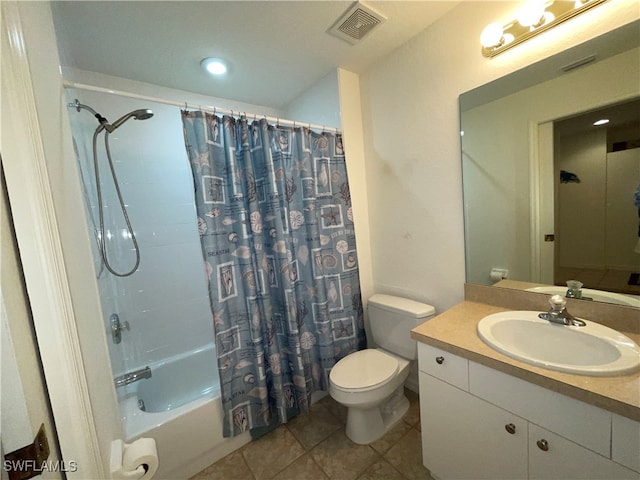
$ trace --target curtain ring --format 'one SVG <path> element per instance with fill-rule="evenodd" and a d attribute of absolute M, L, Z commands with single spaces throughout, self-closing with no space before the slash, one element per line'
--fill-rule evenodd
<path fill-rule="evenodd" d="M 213 110 L 213 114 L 215 117 L 216 113 L 216 107 L 214 107 Z"/>
<path fill-rule="evenodd" d="M 279 117 L 277 117 L 276 127 L 280 128 L 278 127 L 280 127 L 279 122 Z"/>
<path fill-rule="evenodd" d="M 293 124 L 293 129 L 297 128 L 296 127 L 296 122 L 294 119 Z"/>

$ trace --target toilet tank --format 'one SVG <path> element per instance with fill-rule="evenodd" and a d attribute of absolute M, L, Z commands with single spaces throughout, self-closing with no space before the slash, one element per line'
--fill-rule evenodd
<path fill-rule="evenodd" d="M 375 294 L 368 299 L 369 320 L 374 341 L 377 345 L 385 350 L 411 360 L 415 360 L 417 356 L 416 342 L 410 336 L 410 330 L 422 323 L 435 313 L 435 308 L 430 305 L 399 297 L 382 294 Z"/>

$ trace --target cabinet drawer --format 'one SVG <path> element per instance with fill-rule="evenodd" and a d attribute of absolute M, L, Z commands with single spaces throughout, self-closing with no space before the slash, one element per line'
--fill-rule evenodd
<path fill-rule="evenodd" d="M 636 471 L 640 473 L 640 422 L 615 414 L 612 414 L 612 460 Z"/>
<path fill-rule="evenodd" d="M 611 413 L 599 408 L 571 398 L 473 362 L 469 362 L 469 391 L 474 394 L 496 405 L 512 412 L 602 455 L 610 459 L 611 425 Z"/>
<path fill-rule="evenodd" d="M 419 370 L 442 380 L 463 390 L 468 391 L 468 361 L 460 357 L 445 351 L 426 344 L 418 342 L 418 348 Z"/>
<path fill-rule="evenodd" d="M 623 480 L 637 480 L 638 474 L 606 458 L 533 424 L 529 424 L 529 480 L 543 480 L 553 479 L 564 480 L 568 479 L 577 480 L 587 479 L 592 480 L 612 480 L 616 479 Z"/>

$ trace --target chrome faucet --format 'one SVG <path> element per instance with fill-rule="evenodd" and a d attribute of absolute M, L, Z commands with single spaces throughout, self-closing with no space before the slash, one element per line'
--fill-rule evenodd
<path fill-rule="evenodd" d="M 581 289 L 584 284 L 577 280 L 568 280 L 566 283 L 568 288 L 565 296 L 568 298 L 582 298 L 582 291 Z"/>
<path fill-rule="evenodd" d="M 546 320 L 552 323 L 568 326 L 586 326 L 586 323 L 582 320 L 575 317 L 566 310 L 566 300 L 560 295 L 552 295 L 549 300 L 551 307 L 548 312 L 539 314 L 538 317 L 544 320 Z"/>
<path fill-rule="evenodd" d="M 152 374 L 150 367 L 145 367 L 145 368 L 124 374 L 115 378 L 115 384 L 116 388 L 122 387 L 142 379 L 146 379 L 151 378 Z"/>
<path fill-rule="evenodd" d="M 585 300 L 593 300 L 593 298 L 584 296 L 582 289 L 583 283 L 577 280 L 568 280 L 566 283 L 568 288 L 566 294 L 565 293 L 566 298 L 573 298 Z"/>

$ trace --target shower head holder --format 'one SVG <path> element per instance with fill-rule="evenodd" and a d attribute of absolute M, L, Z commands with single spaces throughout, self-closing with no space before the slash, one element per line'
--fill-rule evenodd
<path fill-rule="evenodd" d="M 84 108 L 93 114 L 100 124 L 99 130 L 105 129 L 109 133 L 111 133 L 130 118 L 134 118 L 136 120 L 144 120 L 153 117 L 153 112 L 148 109 L 139 109 L 126 114 L 117 120 L 111 125 L 106 118 L 87 105 L 81 104 L 77 98 L 74 102 L 67 105 L 71 108 L 75 108 L 78 113 Z"/>

